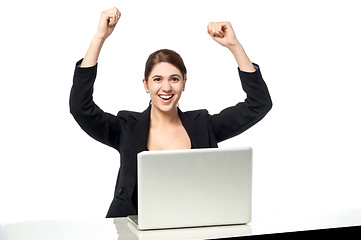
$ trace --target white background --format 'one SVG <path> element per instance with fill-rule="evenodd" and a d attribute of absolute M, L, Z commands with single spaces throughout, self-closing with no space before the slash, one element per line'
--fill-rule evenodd
<path fill-rule="evenodd" d="M 236 63 L 229 51 L 216 43 L 207 35 L 206 28 L 209 21 L 230 21 L 238 38 L 252 61 L 258 63 L 271 94 L 274 107 L 262 121 L 241 135 L 220 144 L 220 147 L 251 146 L 254 150 L 253 207 L 254 217 L 292 211 L 303 212 L 320 207 L 342 207 L 361 209 L 361 154 L 359 149 L 361 140 L 361 93 L 360 72 L 361 36 L 359 31 L 361 19 L 357 1 L 238 1 L 194 1 L 159 1 L 69 0 L 65 1 L 19 0 L 0 3 L 1 42 L 0 47 L 1 84 L 0 88 L 1 120 L 0 129 L 0 223 L 42 219 L 104 218 L 111 202 L 119 164 L 119 155 L 116 151 L 91 139 L 77 124 L 69 112 L 68 101 L 76 61 L 84 56 L 97 27 L 101 11 L 117 6 L 123 14 L 112 36 L 106 41 L 100 57 L 94 99 L 103 110 L 115 114 L 120 110 L 144 111 L 150 99 L 141 86 L 145 62 L 149 54 L 161 48 L 170 48 L 180 53 L 188 69 L 188 82 L 180 103 L 182 111 L 205 108 L 214 113 L 245 99 L 238 76 Z"/>

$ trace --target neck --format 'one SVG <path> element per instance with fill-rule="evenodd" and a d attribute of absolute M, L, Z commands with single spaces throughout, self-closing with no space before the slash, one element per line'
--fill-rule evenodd
<path fill-rule="evenodd" d="M 178 110 L 179 109 L 175 108 L 170 111 L 164 112 L 165 111 L 160 111 L 157 107 L 153 106 L 151 108 L 150 119 L 151 117 L 151 125 L 153 126 L 157 126 L 161 125 L 164 126 L 176 124 L 180 122 L 180 119 L 178 114 Z"/>

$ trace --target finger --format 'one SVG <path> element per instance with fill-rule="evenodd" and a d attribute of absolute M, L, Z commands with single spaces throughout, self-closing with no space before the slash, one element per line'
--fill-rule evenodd
<path fill-rule="evenodd" d="M 226 30 L 229 28 L 230 24 L 229 22 L 224 22 L 223 25 L 223 29 Z"/>
<path fill-rule="evenodd" d="M 232 26 L 230 22 L 225 22 L 223 26 L 224 31 L 233 32 L 234 32 Z"/>
<path fill-rule="evenodd" d="M 101 18 L 108 22 L 112 23 L 114 20 L 114 16 L 109 10 L 107 11 L 102 12 Z"/>
<path fill-rule="evenodd" d="M 120 18 L 121 14 L 119 10 L 115 7 L 112 9 L 114 14 L 115 14 L 116 18 L 115 21 L 116 19 L 116 23 Z"/>
<path fill-rule="evenodd" d="M 115 7 L 114 8 L 104 11 L 102 14 L 109 23 L 111 25 L 113 25 L 118 22 L 119 19 L 121 15 L 119 10 Z"/>
<path fill-rule="evenodd" d="M 211 35 L 214 37 L 220 37 L 222 36 L 219 31 L 219 24 L 217 22 L 213 22 L 211 25 Z"/>
<path fill-rule="evenodd" d="M 215 36 L 214 27 L 214 23 L 212 22 L 210 22 L 208 26 L 208 32 L 210 36 L 214 37 Z"/>
<path fill-rule="evenodd" d="M 211 30 L 210 27 L 211 23 L 210 22 L 207 26 L 207 30 L 208 34 L 211 34 Z"/>
<path fill-rule="evenodd" d="M 223 30 L 222 25 L 220 22 L 210 22 L 208 25 L 208 34 L 213 38 L 223 38 L 225 34 Z"/>
<path fill-rule="evenodd" d="M 222 23 L 217 23 L 216 26 L 217 31 L 216 34 L 219 35 L 217 36 L 222 38 L 224 35 L 224 33 L 222 29 L 223 25 Z"/>
<path fill-rule="evenodd" d="M 118 19 L 117 21 L 117 17 L 115 13 L 111 13 L 110 15 L 109 13 L 109 18 L 108 18 L 110 25 L 115 25 L 113 24 L 117 23 Z"/>
<path fill-rule="evenodd" d="M 216 36 L 216 24 L 214 23 L 212 23 L 212 32 L 213 36 Z"/>
<path fill-rule="evenodd" d="M 121 16 L 121 12 L 117 9 L 116 9 L 118 20 L 119 20 Z"/>
<path fill-rule="evenodd" d="M 111 15 L 108 15 L 107 18 L 108 21 L 110 26 L 114 24 L 115 22 L 115 17 Z"/>

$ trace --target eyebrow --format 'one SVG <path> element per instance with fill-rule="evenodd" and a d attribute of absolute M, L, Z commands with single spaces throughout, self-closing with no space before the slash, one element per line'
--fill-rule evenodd
<path fill-rule="evenodd" d="M 174 74 L 170 75 L 170 77 L 177 76 L 180 78 L 181 78 L 181 76 L 177 74 Z M 151 78 L 162 77 L 160 78 L 164 77 L 160 75 L 155 75 Z"/>

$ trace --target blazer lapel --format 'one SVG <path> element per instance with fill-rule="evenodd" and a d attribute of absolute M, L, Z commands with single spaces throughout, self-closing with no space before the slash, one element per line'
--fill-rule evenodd
<path fill-rule="evenodd" d="M 203 148 L 208 147 L 208 141 L 205 141 L 209 138 L 205 137 L 208 133 L 203 131 L 205 130 L 204 126 L 199 125 L 203 123 L 200 120 L 200 115 L 199 111 L 188 112 L 184 113 L 179 109 L 178 108 L 178 112 L 183 125 L 186 130 L 191 141 L 192 148 Z M 204 121 L 203 124 L 205 124 Z"/>
<path fill-rule="evenodd" d="M 136 113 L 129 116 L 135 121 L 131 125 L 131 134 L 135 137 L 131 137 L 131 147 L 136 153 L 147 150 L 147 144 L 150 125 L 150 117 L 151 105 L 142 113 Z M 208 128 L 203 127 L 200 119 L 200 115 L 199 111 L 195 111 L 183 113 L 178 107 L 178 113 L 183 125 L 187 132 L 191 140 L 192 148 L 197 148 L 208 147 L 208 141 L 206 142 L 204 140 L 208 138 L 203 137 L 209 133 L 203 130 Z M 203 125 L 205 124 L 203 121 Z"/>
<path fill-rule="evenodd" d="M 150 123 L 150 114 L 151 106 L 150 106 L 143 112 L 130 115 L 130 117 L 134 120 L 131 125 L 132 137 L 133 144 L 135 144 L 131 146 L 137 149 L 134 150 L 142 150 L 142 151 L 146 150 L 149 131 Z"/>

